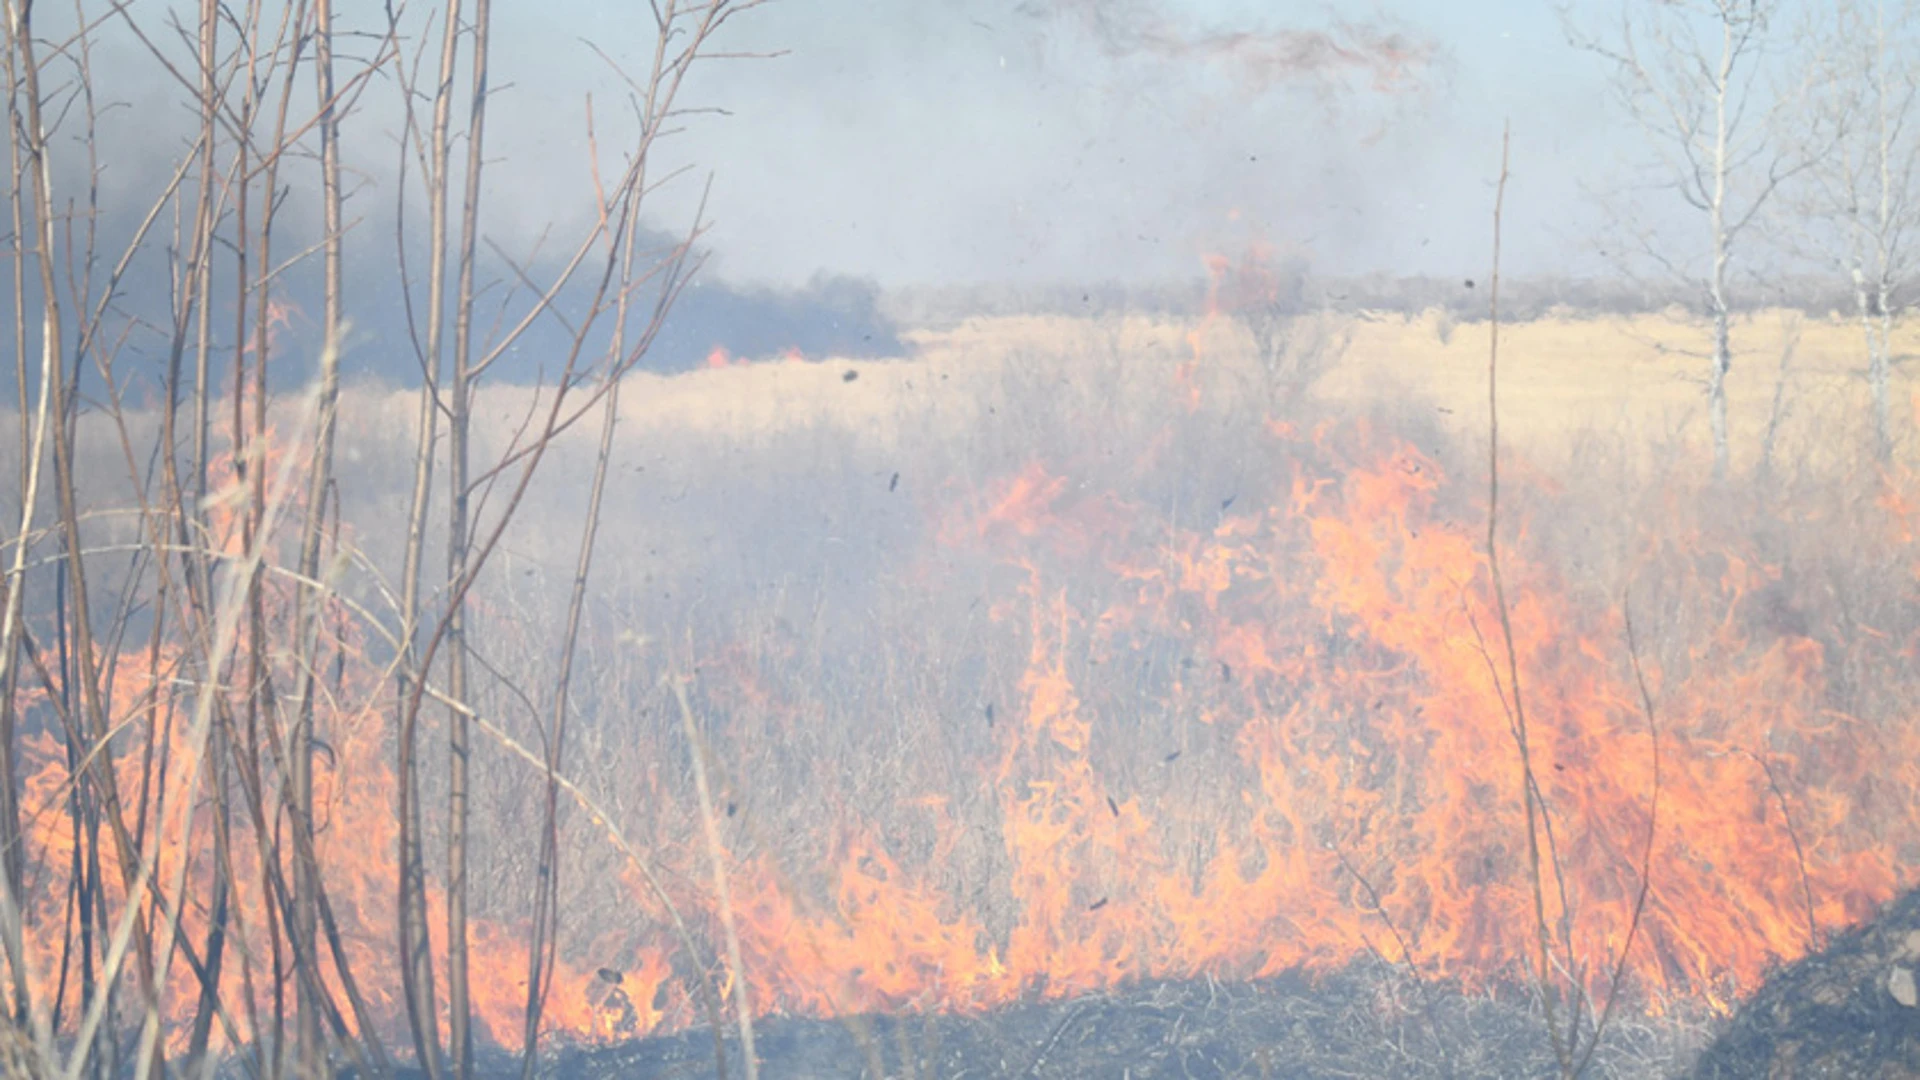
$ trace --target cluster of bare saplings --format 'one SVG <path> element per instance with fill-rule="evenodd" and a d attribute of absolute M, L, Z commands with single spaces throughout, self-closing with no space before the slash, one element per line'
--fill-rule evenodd
<path fill-rule="evenodd" d="M 621 378 L 644 353 L 692 268 L 698 216 L 673 244 L 640 227 L 643 207 L 670 178 L 656 150 L 688 116 L 682 94 L 691 73 L 715 57 L 714 34 L 757 0 L 664 0 L 624 13 L 631 36 L 587 54 L 618 80 L 619 96 L 574 110 L 586 211 L 534 258 L 500 257 L 516 276 L 505 299 L 484 296 L 489 100 L 494 13 L 488 0 L 339 12 L 332 0 L 167 6 L 80 4 L 59 12 L 26 0 L 6 6 L 12 349 L 16 356 L 18 520 L 7 529 L 4 632 L 0 647 L 0 835 L 9 1068 L 38 1076 L 205 1075 L 226 1061 L 252 1075 L 386 1074 L 404 1057 L 433 1074 L 471 1075 L 474 1055 L 466 879 L 472 739 L 465 603 L 552 443 L 571 427 L 612 426 Z M 352 314 L 343 308 L 346 251 L 355 245 L 400 274 L 420 378 L 417 456 L 399 580 L 374 591 L 382 610 L 356 609 L 339 587 L 361 558 L 340 532 L 335 442 L 341 362 Z M 339 915 L 369 898 L 334 896 L 314 852 L 316 765 L 333 753 L 314 719 L 362 707 L 396 715 L 394 776 L 391 952 L 401 957 L 402 1001 L 376 1000 L 339 929 Z M 474 389 L 497 359 L 537 326 L 564 342 L 539 398 L 504 451 L 480 460 L 469 442 Z M 541 1024 L 557 917 L 551 873 L 529 888 L 532 933 L 520 945 L 528 1069 Z M 547 790 L 541 860 L 553 862 L 571 640 L 542 696 L 551 703 L 544 747 L 525 753 Z M 318 374 L 292 401 L 275 402 L 279 320 L 290 307 L 319 324 Z M 180 127 L 176 156 L 129 177 L 115 147 L 164 127 Z M 343 705 L 332 671 L 362 648 L 384 677 L 362 706 Z M 365 236 L 367 172 L 394 175 L 391 240 Z M 124 455 L 117 499 L 100 461 L 76 460 L 82 423 L 110 433 Z M 24 744 L 57 743 L 65 764 L 55 791 L 22 786 Z M 599 479 L 578 529 L 577 613 L 593 556 Z M 418 733 L 426 712 L 442 711 L 446 745 L 430 756 Z M 432 806 L 419 777 L 433 762 Z"/>
<path fill-rule="evenodd" d="M 434 1077 L 474 1075 L 481 999 L 512 1002 L 522 1076 L 532 1077 L 553 1003 L 561 935 L 564 807 L 594 820 L 705 976 L 690 979 L 723 1073 L 757 1074 L 750 981 L 734 924 L 721 796 L 684 685 L 668 688 L 688 742 L 713 940 L 696 940 L 639 848 L 567 773 L 570 701 L 622 391 L 699 262 L 700 210 L 665 244 L 642 216 L 679 171 L 659 164 L 661 143 L 697 115 L 685 87 L 703 63 L 735 57 L 714 43 L 721 27 L 762 0 L 660 0 L 634 7 L 632 40 L 581 47 L 622 87 L 618 104 L 583 102 L 577 115 L 584 210 L 524 253 L 490 241 L 487 123 L 494 79 L 491 0 L 388 6 L 371 24 L 347 26 L 329 0 L 199 4 L 194 12 L 99 3 L 52 15 L 27 0 L 5 0 L 19 520 L 4 533 L 0 676 L 0 945 L 6 972 L 5 1068 L 30 1076 L 388 1075 L 405 1066 Z M 1705 380 L 1717 476 L 1732 468 L 1725 379 L 1734 361 L 1739 257 L 1765 241 L 1844 276 L 1863 332 L 1876 454 L 1894 457 L 1894 332 L 1907 294 L 1914 166 L 1912 20 L 1849 2 L 1820 6 L 1787 65 L 1784 12 L 1750 0 L 1664 4 L 1582 44 L 1603 56 L 1699 229 L 1689 238 L 1627 226 L 1634 268 L 1656 267 L 1693 289 L 1712 325 Z M 1493 222 L 1484 565 L 1496 620 L 1480 646 L 1511 749 L 1518 860 L 1530 902 L 1526 969 L 1560 1075 L 1588 1072 L 1616 1011 L 1655 882 L 1661 770 L 1660 718 L 1631 637 L 1626 646 L 1653 777 L 1621 920 L 1603 956 L 1574 931 L 1558 813 L 1544 795 L 1501 560 L 1499 235 L 1507 175 L 1504 145 Z M 352 341 L 346 272 L 349 251 L 390 251 L 418 374 L 408 503 L 392 537 L 355 536 L 345 527 L 336 454 L 342 363 Z M 504 730 L 475 703 L 508 682 L 468 640 L 481 583 L 563 438 L 598 446 L 579 517 L 543 525 L 576 545 L 551 660 L 509 692 L 536 721 L 530 738 Z M 523 919 L 505 940 L 470 915 L 478 745 L 538 777 Z M 1231 285 L 1276 415 L 1295 408 L 1340 349 L 1331 323 L 1298 318 L 1301 296 L 1249 278 Z M 535 336 L 554 351 L 543 381 L 499 432 L 476 438 L 477 391 L 498 361 Z M 317 843 L 320 814 L 352 805 L 352 843 L 377 847 L 391 872 L 378 890 L 344 895 Z M 347 736 L 371 719 L 391 784 L 371 807 L 338 789 Z M 114 141 L 184 115 L 177 154 L 129 179 L 115 172 Z M 318 374 L 290 393 L 279 373 L 298 366 L 280 330 L 291 309 L 317 324 Z M 1419 950 L 1356 873 L 1409 969 Z M 367 237 L 367 204 L 384 190 L 392 239 Z M 114 82 L 135 67 L 151 80 L 129 105 Z"/>

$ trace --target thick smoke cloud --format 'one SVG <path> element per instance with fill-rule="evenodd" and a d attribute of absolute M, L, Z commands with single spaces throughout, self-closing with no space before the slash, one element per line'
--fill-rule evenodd
<path fill-rule="evenodd" d="M 812 359 L 898 356 L 902 349 L 894 323 L 880 310 L 880 289 L 869 280 L 822 273 L 803 286 L 788 288 L 733 284 L 717 276 L 697 276 L 670 308 L 651 347 L 637 365 L 642 370 L 669 373 L 693 369 L 720 355 L 741 362 L 796 357 Z M 360 330 L 343 360 L 344 371 L 403 386 L 417 386 L 421 375 L 404 313 L 391 291 L 374 289 L 361 294 L 356 308 Z M 531 327 L 490 370 L 489 378 L 521 385 L 553 380 L 570 344 L 561 321 L 544 319 Z M 295 349 L 283 367 L 289 381 L 306 377 L 299 357 L 316 353 L 317 342 L 310 349 Z"/>
<path fill-rule="evenodd" d="M 870 280 L 820 273 L 799 288 L 779 289 L 766 286 L 734 286 L 718 276 L 697 281 L 680 296 L 663 328 L 648 365 L 658 370 L 675 370 L 718 349 L 733 357 L 753 359 L 796 354 L 812 359 L 828 357 L 870 357 L 898 355 L 902 348 L 895 327 L 881 310 L 879 287 Z"/>

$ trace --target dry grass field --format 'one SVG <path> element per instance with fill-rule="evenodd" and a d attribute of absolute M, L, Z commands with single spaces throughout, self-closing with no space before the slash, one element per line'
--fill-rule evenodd
<path fill-rule="evenodd" d="M 1179 366 L 1195 361 L 1202 387 L 1230 396 L 1251 396 L 1253 342 L 1231 319 L 1001 317 L 970 320 L 951 330 L 906 333 L 916 355 L 904 361 L 762 363 L 669 376 L 635 375 L 624 401 L 622 438 L 646 442 L 650 432 L 711 436 L 743 447 L 799 427 L 834 425 L 875 449 L 922 438 L 961 438 L 1011 391 L 1031 390 L 1102 413 L 1175 392 Z M 1706 446 L 1704 376 L 1707 330 L 1701 322 L 1673 314 L 1621 318 L 1565 316 L 1503 326 L 1502 421 L 1515 452 L 1542 467 L 1563 462 L 1585 436 L 1604 435 L 1621 448 L 1704 453 Z M 1728 383 L 1736 466 L 1752 464 L 1773 414 L 1789 346 L 1778 441 L 1783 452 L 1851 453 L 1869 418 L 1860 324 L 1842 316 L 1816 319 L 1777 309 L 1742 317 L 1735 326 L 1736 361 Z M 1440 428 L 1470 439 L 1485 431 L 1486 323 L 1452 324 L 1443 314 L 1343 317 L 1337 330 L 1349 343 L 1315 390 L 1322 400 L 1334 406 L 1416 401 L 1431 406 Z M 1909 418 L 1913 372 L 1896 371 L 1896 420 Z M 1920 326 L 1908 325 L 1899 338 L 1898 353 L 1920 353 Z"/>
<path fill-rule="evenodd" d="M 1573 434 L 1607 434 L 1622 448 L 1668 449 L 1676 444 L 1704 457 L 1707 453 L 1705 384 L 1708 329 L 1696 319 L 1648 315 L 1631 318 L 1551 318 L 1503 327 L 1502 426 L 1518 453 L 1546 464 L 1569 452 Z M 1858 320 L 1839 317 L 1813 319 L 1779 309 L 1741 317 L 1734 326 L 1735 362 L 1727 384 L 1736 469 L 1752 464 L 1774 410 L 1783 353 L 1789 351 L 1779 437 L 1780 447 L 1825 454 L 1856 451 L 1869 423 L 1863 340 Z M 1328 397 L 1352 401 L 1391 386 L 1429 400 L 1448 415 L 1447 428 L 1467 436 L 1485 430 L 1486 324 L 1456 326 L 1443 344 L 1435 318 L 1369 320 L 1355 333 L 1350 355 L 1322 386 Z M 1895 376 L 1896 419 L 1910 417 L 1911 371 Z M 1910 356 L 1920 345 L 1920 328 L 1908 325 L 1895 351 Z"/>

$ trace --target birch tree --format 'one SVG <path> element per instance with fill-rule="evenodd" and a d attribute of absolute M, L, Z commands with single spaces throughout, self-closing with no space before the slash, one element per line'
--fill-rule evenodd
<path fill-rule="evenodd" d="M 1884 465 L 1893 446 L 1891 388 L 1893 330 L 1902 313 L 1913 304 L 1914 257 L 1911 246 L 1920 218 L 1915 202 L 1915 174 L 1920 165 L 1920 140 L 1914 136 L 1914 112 L 1920 93 L 1920 19 L 1913 3 L 1882 0 L 1837 0 L 1811 14 L 1802 33 L 1815 62 L 1800 127 L 1820 151 L 1794 192 L 1805 223 L 1805 249 L 1849 280 L 1866 353 L 1876 456 Z"/>
<path fill-rule="evenodd" d="M 1585 32 L 1563 11 L 1570 41 L 1607 62 L 1616 103 L 1646 138 L 1655 156 L 1647 167 L 1656 188 L 1669 190 L 1682 202 L 1682 216 L 1697 223 L 1684 237 L 1649 224 L 1638 205 L 1625 212 L 1630 240 L 1623 258 L 1652 265 L 1699 296 L 1712 324 L 1707 379 L 1715 479 L 1725 478 L 1731 461 L 1725 384 L 1733 363 L 1731 270 L 1762 213 L 1784 183 L 1804 166 L 1806 146 L 1784 146 L 1776 126 L 1789 96 L 1780 93 L 1779 65 L 1772 56 L 1778 0 L 1625 0 L 1616 25 L 1602 35 Z"/>

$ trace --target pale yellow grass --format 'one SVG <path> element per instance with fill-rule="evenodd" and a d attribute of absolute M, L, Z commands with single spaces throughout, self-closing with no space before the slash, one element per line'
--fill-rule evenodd
<path fill-rule="evenodd" d="M 1628 450 L 1681 447 L 1703 456 L 1709 447 L 1707 396 L 1709 329 L 1706 322 L 1659 314 L 1616 319 L 1548 318 L 1502 327 L 1502 432 L 1516 446 L 1547 464 L 1570 452 L 1578 435 L 1599 432 Z M 1739 318 L 1733 328 L 1735 358 L 1727 383 L 1730 437 L 1737 468 L 1755 462 L 1774 411 L 1783 349 L 1794 341 L 1781 400 L 1778 455 L 1853 455 L 1871 428 L 1863 335 L 1857 319 L 1806 317 L 1777 309 Z M 1442 345 L 1435 316 L 1364 320 L 1343 363 L 1324 380 L 1320 389 L 1327 398 L 1355 400 L 1401 389 L 1440 408 L 1449 425 L 1477 433 L 1486 427 L 1485 389 L 1488 335 L 1486 323 L 1457 326 Z M 1911 434 L 1913 379 L 1896 369 L 1892 398 L 1897 437 Z M 1896 339 L 1896 354 L 1920 349 L 1920 330 L 1908 324 Z"/>
<path fill-rule="evenodd" d="M 1260 392 L 1248 334 L 1230 319 L 1010 317 L 968 320 L 952 330 L 907 333 L 912 359 L 759 365 L 633 379 L 622 403 L 626 438 L 645 441 L 648 432 L 692 433 L 746 446 L 804 426 L 839 427 L 876 446 L 960 435 L 1019 392 L 1055 394 L 1057 403 L 1088 410 L 1160 407 L 1185 393 L 1184 366 L 1210 406 L 1224 397 L 1255 406 Z M 1667 314 L 1620 318 L 1554 317 L 1503 326 L 1502 419 L 1511 446 L 1545 466 L 1563 466 L 1583 435 L 1601 435 L 1618 447 L 1705 455 L 1708 328 L 1703 321 Z M 1870 428 L 1863 340 L 1857 320 L 1769 311 L 1739 318 L 1734 329 L 1736 357 L 1727 386 L 1736 467 L 1753 464 L 1773 415 L 1784 345 L 1798 333 L 1781 398 L 1778 455 L 1856 453 Z M 1485 430 L 1486 323 L 1457 324 L 1442 341 L 1443 316 L 1351 316 L 1346 352 L 1315 388 L 1318 397 L 1335 406 L 1400 401 L 1431 409 L 1442 426 L 1475 438 Z M 1913 378 L 1896 371 L 1893 418 L 1900 433 L 1913 427 Z M 1909 324 L 1899 334 L 1896 352 L 1920 352 L 1920 328 Z"/>
<path fill-rule="evenodd" d="M 860 447 L 883 451 L 963 441 L 984 424 L 1024 424 L 1036 430 L 1082 418 L 1092 424 L 1165 414 L 1195 386 L 1205 407 L 1264 407 L 1249 336 L 1231 319 L 1007 317 L 968 320 L 950 330 L 909 332 L 910 358 L 761 364 L 670 375 L 636 374 L 623 387 L 620 454 L 649 455 L 671 445 L 686 454 L 793 445 L 791 434 L 808 429 L 844 434 Z M 1544 466 L 1560 466 L 1588 434 L 1630 451 L 1706 453 L 1706 324 L 1666 314 L 1628 318 L 1547 318 L 1503 327 L 1502 420 L 1512 447 Z M 1870 431 L 1863 343 L 1858 321 L 1769 311 L 1740 319 L 1735 328 L 1736 358 L 1728 385 L 1736 465 L 1752 464 L 1772 412 L 1782 346 L 1797 325 L 1798 341 L 1785 386 L 1780 455 L 1856 454 Z M 1314 392 L 1335 410 L 1391 402 L 1428 410 L 1442 426 L 1474 440 L 1485 432 L 1486 323 L 1454 325 L 1442 340 L 1443 319 L 1430 315 L 1347 317 L 1350 342 Z M 347 470 L 404 473 L 417 406 L 413 391 L 360 385 L 343 396 L 340 449 Z M 479 396 L 476 429 L 485 450 L 504 446 L 542 401 L 526 387 L 490 387 Z M 105 425 L 83 424 L 83 454 L 91 470 L 117 468 L 117 447 Z M 1911 443 L 1916 383 L 1909 373 L 1897 372 L 1893 397 L 1896 435 Z M 590 421 L 561 447 L 554 471 L 566 475 L 592 443 Z M 292 432 L 304 400 L 298 395 L 279 404 L 275 425 Z M 1920 354 L 1920 327 L 1910 323 L 1897 335 L 1896 353 Z"/>

